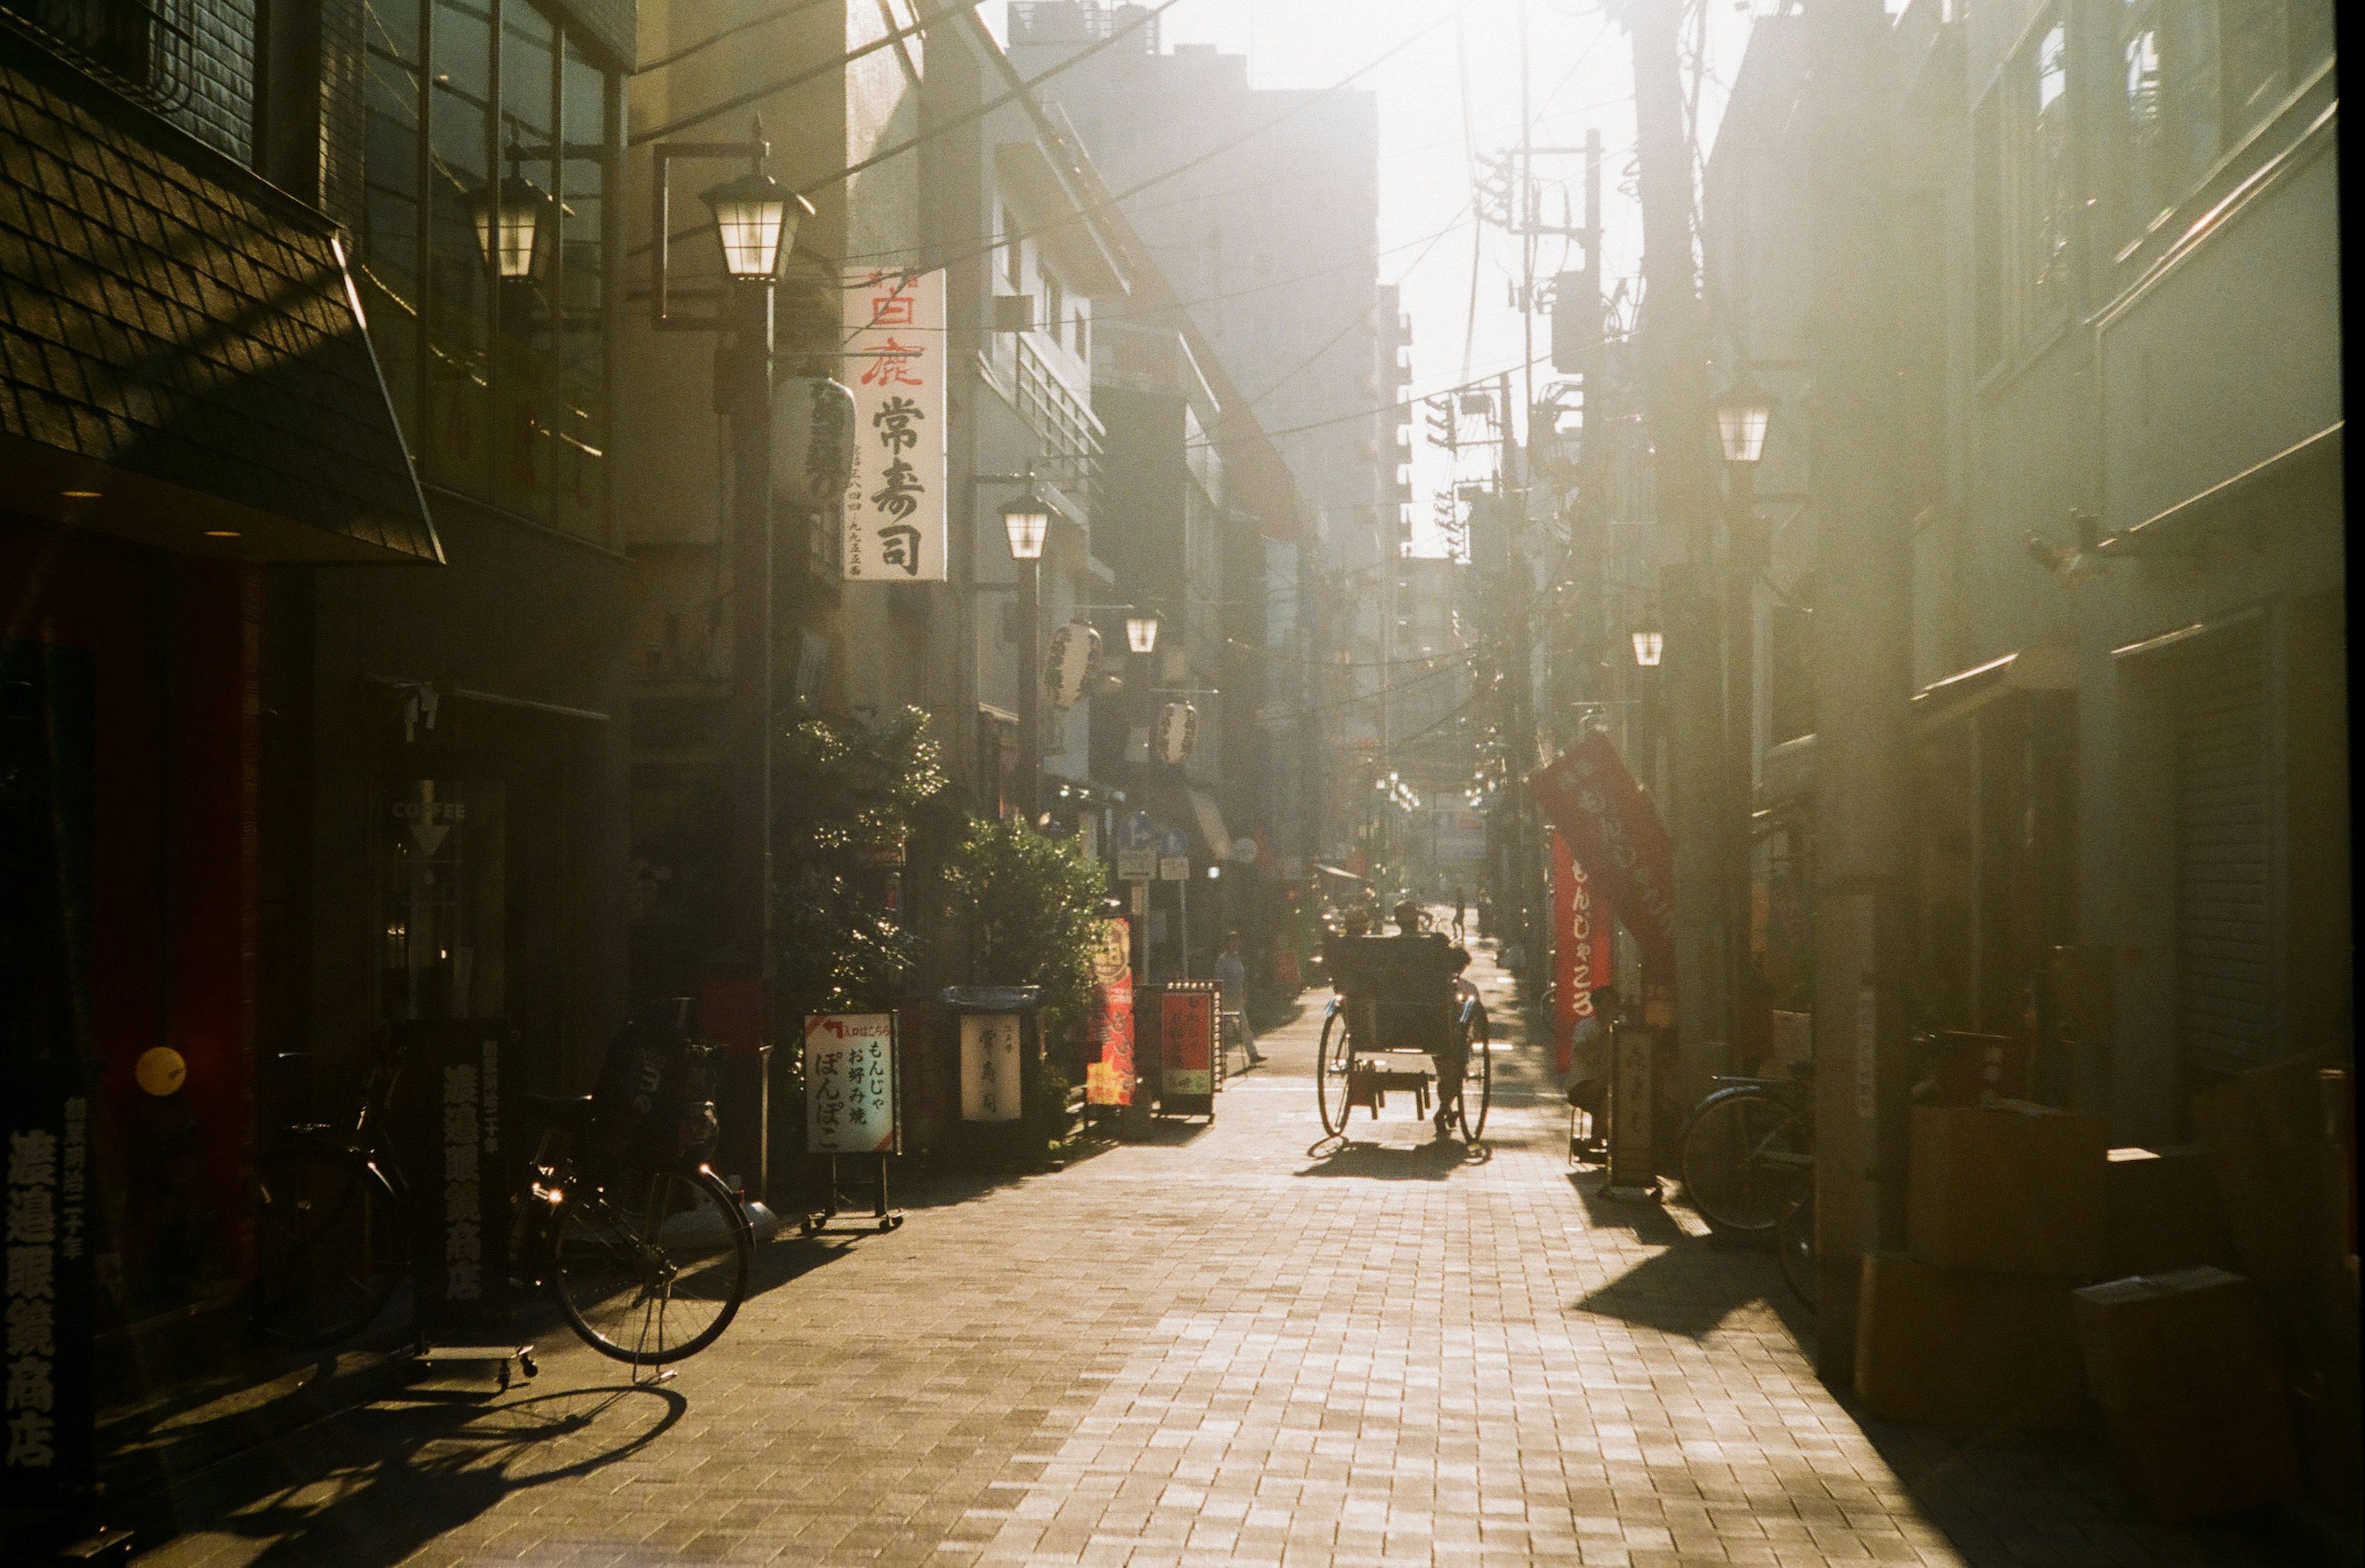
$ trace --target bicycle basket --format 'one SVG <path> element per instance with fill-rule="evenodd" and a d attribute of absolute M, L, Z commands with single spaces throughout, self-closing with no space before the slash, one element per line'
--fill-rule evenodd
<path fill-rule="evenodd" d="M 594 1147 L 601 1154 L 633 1167 L 667 1168 L 708 1151 L 720 1130 L 712 1100 L 723 1047 L 692 1040 L 668 1024 L 636 1021 L 627 1024 L 610 1047 L 594 1095 Z"/>

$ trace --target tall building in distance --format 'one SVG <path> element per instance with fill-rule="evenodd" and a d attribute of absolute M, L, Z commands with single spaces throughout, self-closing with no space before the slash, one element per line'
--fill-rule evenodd
<path fill-rule="evenodd" d="M 1327 692 L 1330 740 L 1344 752 L 1328 772 L 1333 790 L 1351 790 L 1377 756 L 1379 703 L 1375 679 L 1389 630 L 1383 589 L 1405 525 L 1395 465 L 1399 319 L 1377 284 L 1377 110 L 1373 94 L 1251 87 L 1245 58 L 1202 45 L 1163 49 L 1156 22 L 1137 6 L 1077 0 L 1017 0 L 1009 8 L 1009 54 L 1029 79 L 1104 40 L 1118 38 L 1038 90 L 1069 118 L 1126 212 L 1257 420 L 1283 455 L 1306 506 L 1321 554 L 1314 577 L 1330 604 L 1356 610 L 1326 619 L 1327 654 L 1353 666 L 1349 689 Z"/>

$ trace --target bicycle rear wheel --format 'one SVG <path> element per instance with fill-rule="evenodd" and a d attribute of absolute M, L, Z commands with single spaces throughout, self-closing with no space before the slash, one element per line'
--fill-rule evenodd
<path fill-rule="evenodd" d="M 1767 1162 L 1766 1155 L 1806 1154 L 1804 1120 L 1787 1102 L 1757 1085 L 1740 1085 L 1712 1092 L 1694 1113 L 1681 1144 L 1681 1170 L 1687 1192 L 1700 1215 L 1717 1231 L 1734 1235 L 1768 1235 L 1777 1221 L 1779 1202 L 1792 1174 L 1787 1165 Z"/>
<path fill-rule="evenodd" d="M 1796 1173 L 1782 1201 L 1776 1226 L 1777 1253 L 1785 1281 L 1810 1312 L 1817 1311 L 1819 1300 L 1815 1242 L 1814 1169 L 1810 1164 Z"/>
<path fill-rule="evenodd" d="M 1352 1047 L 1344 1006 L 1332 1009 L 1325 1018 L 1319 1042 L 1316 1067 L 1317 1104 L 1325 1135 L 1343 1135 L 1347 1121 L 1349 1080 L 1352 1056 Z"/>
<path fill-rule="evenodd" d="M 1465 1140 L 1474 1144 L 1482 1138 L 1490 1107 L 1493 1063 L 1485 1015 L 1483 1008 L 1473 1007 L 1458 1027 L 1464 1028 L 1464 1069 L 1458 1096 L 1458 1112 Z M 1474 1114 L 1470 1102 L 1474 1092 L 1477 1095 Z"/>
<path fill-rule="evenodd" d="M 558 1209 L 549 1279 L 553 1297 L 574 1330 L 600 1353 L 637 1365 L 678 1361 L 708 1348 L 727 1327 L 745 1296 L 753 1255 L 753 1235 L 735 1197 L 712 1171 L 702 1167 L 693 1171 L 664 1171 L 626 1179 L 607 1190 L 584 1182 L 569 1184 Z"/>
<path fill-rule="evenodd" d="M 408 1238 L 394 1193 L 363 1154 L 342 1146 L 300 1143 L 275 1149 L 258 1162 L 256 1273 L 252 1290 L 253 1322 L 259 1335 L 275 1343 L 307 1350 L 351 1338 L 381 1316 L 409 1266 Z"/>

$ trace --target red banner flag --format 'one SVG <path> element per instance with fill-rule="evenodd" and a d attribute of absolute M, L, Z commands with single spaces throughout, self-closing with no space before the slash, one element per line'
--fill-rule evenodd
<path fill-rule="evenodd" d="M 1596 988 L 1612 983 L 1612 917 L 1604 901 L 1597 897 L 1593 882 L 1570 849 L 1565 836 L 1556 830 L 1552 833 L 1553 868 L 1555 1060 L 1559 1072 L 1564 1077 L 1572 1067 L 1574 1033 L 1578 1024 L 1593 1014 L 1592 992 Z"/>
<path fill-rule="evenodd" d="M 1602 890 L 1653 961 L 1672 960 L 1674 949 L 1672 846 L 1667 832 L 1650 799 L 1632 778 L 1606 734 L 1597 731 L 1525 781 L 1547 821 L 1566 836 L 1570 849 L 1595 886 Z"/>

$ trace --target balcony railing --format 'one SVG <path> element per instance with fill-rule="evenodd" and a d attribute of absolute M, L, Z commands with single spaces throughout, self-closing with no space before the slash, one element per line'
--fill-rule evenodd
<path fill-rule="evenodd" d="M 1034 345 L 1026 334 L 1017 337 L 1014 400 L 1020 414 L 1044 442 L 1045 467 L 1063 487 L 1073 486 L 1080 500 L 1086 498 L 1095 478 L 1105 431 L 1091 409 Z"/>
<path fill-rule="evenodd" d="M 1095 43 L 1127 24 L 1143 7 L 1131 5 L 1102 6 L 1091 0 L 1014 0 L 1009 7 L 1009 32 L 1012 43 Z M 1132 35 L 1143 53 L 1160 54 L 1160 18 L 1153 15 Z"/>

